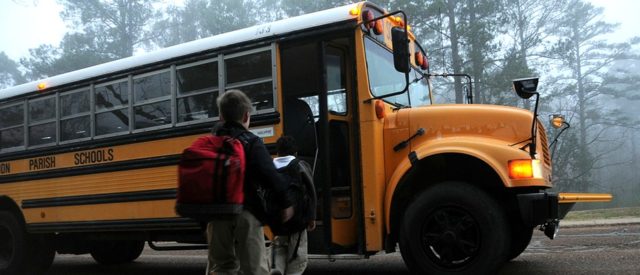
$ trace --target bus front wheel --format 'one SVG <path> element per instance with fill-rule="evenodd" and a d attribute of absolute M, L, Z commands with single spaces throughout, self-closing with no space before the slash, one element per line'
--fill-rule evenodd
<path fill-rule="evenodd" d="M 460 182 L 445 182 L 428 188 L 422 193 L 409 205 L 402 222 L 399 240 L 401 254 L 406 264 L 412 272 L 419 274 L 444 274 L 451 273 L 474 274 L 490 274 L 495 273 L 501 264 L 505 262 L 509 249 L 509 224 L 504 211 L 497 202 L 482 190 L 472 185 Z"/>
<path fill-rule="evenodd" d="M 90 250 L 91 256 L 99 263 L 107 265 L 128 263 L 133 261 L 141 255 L 144 247 L 144 241 L 132 240 L 117 240 L 115 241 L 96 241 L 92 246 Z"/>
<path fill-rule="evenodd" d="M 511 233 L 512 239 L 508 256 L 507 260 L 512 260 L 516 258 L 526 249 L 530 242 L 532 238 L 534 227 L 525 226 L 522 222 L 518 221 L 513 221 L 511 227 Z"/>

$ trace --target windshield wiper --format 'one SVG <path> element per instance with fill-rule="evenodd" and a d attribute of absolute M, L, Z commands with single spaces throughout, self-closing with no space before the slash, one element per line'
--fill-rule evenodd
<path fill-rule="evenodd" d="M 408 92 L 408 88 L 411 84 L 416 83 L 426 77 L 426 75 L 422 74 L 420 74 L 420 76 L 416 78 L 409 82 L 405 89 L 401 91 L 383 95 L 373 97 L 364 101 L 366 103 L 376 99 L 381 99 L 393 96 L 395 96 Z M 397 102 L 385 101 L 394 106 L 393 110 L 395 111 L 400 109 L 409 108 L 411 107 Z"/>
<path fill-rule="evenodd" d="M 410 106 L 402 104 L 403 103 L 393 102 L 388 102 L 394 106 L 395 107 L 391 110 L 395 111 L 406 108 L 410 108 Z"/>

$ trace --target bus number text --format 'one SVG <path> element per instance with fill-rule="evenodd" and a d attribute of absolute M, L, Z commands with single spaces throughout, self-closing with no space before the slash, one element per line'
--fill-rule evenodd
<path fill-rule="evenodd" d="M 261 26 L 257 27 L 255 35 L 257 36 L 260 35 L 270 33 L 271 25 L 267 25 L 265 26 Z"/>

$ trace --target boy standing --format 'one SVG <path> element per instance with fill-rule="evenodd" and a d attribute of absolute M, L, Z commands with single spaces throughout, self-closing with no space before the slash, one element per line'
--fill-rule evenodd
<path fill-rule="evenodd" d="M 217 220 L 207 223 L 208 257 L 207 274 L 229 274 L 258 275 L 269 274 L 266 258 L 266 253 L 263 228 L 265 214 L 261 206 L 257 191 L 258 186 L 275 191 L 275 195 L 279 198 L 283 210 L 282 217 L 283 221 L 290 219 L 293 213 L 290 200 L 287 196 L 287 184 L 276 170 L 272 162 L 271 157 L 261 139 L 252 133 L 248 131 L 252 107 L 250 99 L 242 92 L 238 90 L 230 90 L 217 97 L 217 104 L 220 115 L 220 121 L 212 131 L 214 135 L 226 135 L 239 138 L 243 143 L 246 160 L 244 191 L 245 196 L 242 213 L 227 220 Z"/>

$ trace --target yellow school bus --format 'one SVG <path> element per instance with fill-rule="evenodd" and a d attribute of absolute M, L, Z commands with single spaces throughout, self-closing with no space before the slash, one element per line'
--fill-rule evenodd
<path fill-rule="evenodd" d="M 0 273 L 39 272 L 51 265 L 55 254 L 90 254 L 102 264 L 131 262 L 139 256 L 146 242 L 152 249 L 201 249 L 204 240 L 200 224 L 175 215 L 177 166 L 182 150 L 198 137 L 209 133 L 212 125 L 219 119 L 214 99 L 228 89 L 240 89 L 249 95 L 255 107 L 250 126 L 273 153 L 276 139 L 283 134 L 295 137 L 300 146 L 299 156 L 312 164 L 318 197 L 318 228 L 309 234 L 309 253 L 321 259 L 364 258 L 381 251 L 394 252 L 398 243 L 407 266 L 416 273 L 490 272 L 521 253 L 528 245 L 534 228 L 541 225 L 552 238 L 559 221 L 576 201 L 610 201 L 608 194 L 557 194 L 545 191 L 553 186 L 551 179 L 552 165 L 544 127 L 530 111 L 511 107 L 475 104 L 434 104 L 426 51 L 416 41 L 404 12 L 387 12 L 371 3 L 362 2 L 239 30 L 0 90 Z M 524 98 L 535 94 L 529 78 L 515 83 Z"/>

